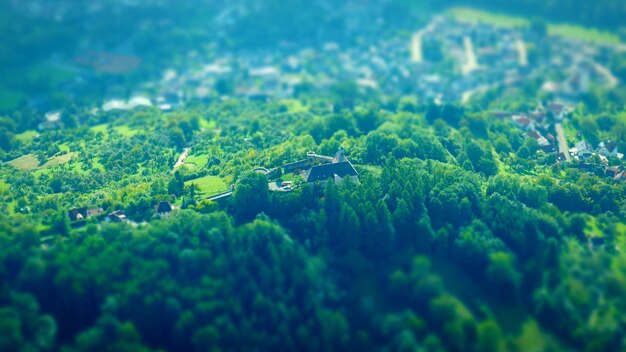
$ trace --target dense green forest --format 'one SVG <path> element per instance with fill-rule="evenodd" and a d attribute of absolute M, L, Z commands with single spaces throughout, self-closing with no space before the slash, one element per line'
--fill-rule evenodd
<path fill-rule="evenodd" d="M 366 8 L 350 1 L 236 1 L 228 6 L 212 1 L 76 1 L 20 8 L 15 0 L 0 4 L 0 351 L 626 351 L 626 161 L 626 55 L 607 44 L 577 44 L 591 59 L 553 54 L 574 43 L 547 35 L 548 21 L 564 21 L 618 30 L 626 14 L 622 1 L 480 1 L 471 5 L 528 16 L 528 24 L 512 33 L 490 27 L 471 27 L 483 66 L 475 75 L 455 72 L 451 58 L 472 50 L 470 38 L 450 19 L 450 33 L 423 40 L 425 62 L 406 64 L 415 35 L 443 5 L 432 1 L 371 1 Z M 528 79 L 477 91 L 465 101 L 417 98 L 418 89 L 397 78 L 415 69 L 419 81 L 441 82 L 447 76 L 470 83 L 489 79 L 488 69 L 513 56 L 509 69 L 529 73 L 533 66 L 550 68 L 570 59 L 569 71 L 537 71 Z M 290 96 L 236 93 L 249 82 L 268 91 L 258 71 L 280 65 L 280 76 L 313 76 L 299 82 Z M 362 88 L 369 69 L 397 63 L 380 82 L 407 86 L 406 95 Z M 543 91 L 543 78 L 580 85 L 586 73 L 598 79 L 587 89 Z M 149 104 L 105 109 L 107 102 L 126 100 L 138 92 L 154 98 Z M 232 72 L 206 84 L 213 76 L 192 74 L 221 69 L 220 60 L 232 62 Z M 108 72 L 98 60 L 135 62 L 132 69 Z M 510 47 L 500 57 L 493 53 L 514 40 L 526 55 L 524 66 Z M 320 180 L 310 181 L 311 169 L 338 166 Z M 353 64 L 363 65 L 356 79 L 341 70 Z M 337 62 L 360 50 L 367 52 L 342 67 Z M 314 85 L 327 73 L 332 78 L 324 90 Z M 202 98 L 189 94 L 210 86 L 213 91 Z M 192 79 L 167 81 L 169 71 Z M 568 103 L 554 104 L 562 91 Z M 443 46 L 457 41 L 458 53 Z M 445 6 L 469 4 L 465 1 L 448 1 Z"/>
<path fill-rule="evenodd" d="M 193 107 L 171 114 L 154 110 L 96 115 L 92 124 L 43 133 L 37 140 L 16 142 L 14 149 L 46 160 L 73 150 L 79 153 L 68 163 L 29 171 L 2 166 L 1 321 L 3 334 L 0 349 L 128 350 L 151 349 L 186 350 L 416 350 L 519 350 L 623 350 L 623 299 L 625 286 L 626 257 L 614 248 L 624 242 L 625 183 L 558 165 L 542 164 L 526 149 L 534 147 L 508 122 L 490 119 L 488 113 L 470 107 L 420 105 L 407 98 L 385 103 L 358 103 L 354 108 L 331 108 L 320 99 L 304 99 L 304 110 L 287 101 L 267 105 L 233 101 Z M 249 171 L 257 165 L 272 167 L 295 160 L 310 150 L 330 155 L 342 145 L 360 173 L 359 182 L 340 185 L 305 184 L 289 193 L 268 192 L 266 176 Z M 212 174 L 235 184 L 235 195 L 225 203 L 208 202 L 187 180 Z M 100 206 L 107 212 L 122 209 L 136 223 L 103 223 L 91 218 L 82 224 L 69 223 L 66 210 L 78 206 Z M 200 167 L 170 170 L 181 142 L 195 140 L 194 153 L 210 155 Z M 154 215 L 154 205 L 163 199 L 173 203 L 183 201 L 177 215 L 159 220 Z M 601 247 L 589 244 L 589 223 L 604 242 Z M 623 113 L 606 125 L 625 131 Z M 580 111 L 573 119 L 584 121 Z"/>

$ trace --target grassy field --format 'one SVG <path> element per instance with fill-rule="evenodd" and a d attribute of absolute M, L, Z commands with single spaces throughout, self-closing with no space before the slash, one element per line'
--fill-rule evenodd
<path fill-rule="evenodd" d="M 67 153 L 69 154 L 65 154 L 51 158 L 41 167 L 43 168 L 49 168 L 69 162 L 72 158 L 78 154 L 79 153 Z"/>
<path fill-rule="evenodd" d="M 205 154 L 200 154 L 202 155 L 191 155 L 187 157 L 184 164 L 183 165 L 187 167 L 190 170 L 195 170 L 204 167 L 208 162 L 208 160 L 209 156 Z"/>
<path fill-rule="evenodd" d="M 39 166 L 39 161 L 34 155 L 30 154 L 20 157 L 8 162 L 7 164 L 18 169 L 28 171 L 37 170 L 38 174 L 45 173 L 44 170 L 51 168 L 58 165 L 64 164 L 70 162 L 73 157 L 77 155 L 77 153 L 68 153 L 62 155 L 53 157 L 47 160 L 47 162 L 43 165 Z"/>
<path fill-rule="evenodd" d="M 489 11 L 481 10 L 469 7 L 452 7 L 446 11 L 446 15 L 461 21 L 489 23 L 495 26 L 510 27 L 528 26 L 530 22 L 527 18 Z M 549 34 L 601 44 L 621 44 L 618 34 L 607 31 L 577 25 L 562 23 L 549 23 L 548 28 Z"/>
<path fill-rule="evenodd" d="M 33 130 L 30 130 L 16 135 L 16 139 L 20 141 L 21 143 L 28 144 L 34 140 L 35 138 L 39 137 L 39 133 L 38 132 Z"/>
<path fill-rule="evenodd" d="M 201 119 L 200 122 L 200 127 L 207 130 L 211 130 L 215 129 L 217 125 L 216 123 L 217 122 L 213 120 Z"/>
<path fill-rule="evenodd" d="M 229 190 L 227 186 L 222 179 L 216 176 L 206 176 L 201 178 L 196 179 L 185 182 L 185 185 L 195 184 L 198 188 L 200 194 L 207 197 Z"/>
<path fill-rule="evenodd" d="M 39 161 L 34 155 L 30 154 L 20 157 L 8 162 L 7 164 L 18 169 L 25 170 L 32 170 L 36 169 L 39 165 Z"/>

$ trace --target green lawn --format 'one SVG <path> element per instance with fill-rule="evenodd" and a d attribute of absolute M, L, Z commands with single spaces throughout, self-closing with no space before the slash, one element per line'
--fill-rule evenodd
<path fill-rule="evenodd" d="M 280 103 L 288 108 L 289 113 L 299 113 L 306 112 L 309 110 L 307 106 L 303 105 L 301 101 L 297 99 L 285 99 L 280 101 Z"/>
<path fill-rule="evenodd" d="M 89 129 L 95 133 L 102 133 L 106 135 L 109 124 L 102 124 L 94 126 L 93 126 Z"/>
<path fill-rule="evenodd" d="M 479 22 L 491 24 L 495 26 L 508 27 L 516 27 L 529 25 L 529 21 L 522 17 L 510 16 L 505 14 L 481 10 L 469 7 L 452 7 L 446 11 L 446 15 L 453 18 L 461 21 L 474 22 Z"/>
<path fill-rule="evenodd" d="M 16 139 L 25 144 L 29 144 L 31 142 L 36 138 L 40 136 L 38 132 L 33 130 L 30 130 L 16 135 Z"/>
<path fill-rule="evenodd" d="M 122 135 L 126 137 L 130 138 L 137 134 L 139 131 L 135 129 L 133 129 L 127 126 L 124 125 L 122 126 L 115 127 L 115 130 Z"/>
<path fill-rule="evenodd" d="M 185 185 L 195 184 L 198 188 L 201 195 L 208 197 L 228 190 L 228 186 L 224 182 L 222 179 L 216 176 L 207 176 L 185 182 Z"/>
<path fill-rule="evenodd" d="M 213 120 L 201 119 L 200 122 L 200 127 L 207 130 L 211 130 L 215 129 L 217 125 L 216 123 L 217 122 Z"/>
<path fill-rule="evenodd" d="M 23 170 L 33 170 L 39 166 L 39 161 L 34 155 L 30 154 L 28 154 L 8 162 L 7 164 L 16 168 Z"/>
<path fill-rule="evenodd" d="M 489 11 L 468 7 L 452 7 L 446 11 L 446 15 L 461 21 L 472 22 L 479 22 L 491 24 L 495 26 L 508 27 L 528 26 L 531 22 L 526 18 L 517 16 L 513 16 L 502 13 Z M 618 34 L 611 32 L 577 25 L 562 23 L 549 23 L 548 28 L 549 34 L 575 39 L 603 44 L 621 44 Z"/>
<path fill-rule="evenodd" d="M 51 158 L 41 167 L 43 168 L 49 168 L 69 162 L 73 157 L 77 155 L 77 153 L 67 153 L 69 154 L 65 154 Z"/>
<path fill-rule="evenodd" d="M 202 155 L 191 155 L 187 157 L 184 164 L 183 165 L 187 167 L 190 170 L 196 170 L 201 168 L 205 166 L 208 162 L 209 155 L 205 154 L 200 154 Z"/>

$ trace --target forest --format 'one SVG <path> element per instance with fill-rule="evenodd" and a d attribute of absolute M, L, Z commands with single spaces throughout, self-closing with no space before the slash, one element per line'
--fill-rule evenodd
<path fill-rule="evenodd" d="M 326 58 L 335 54 L 341 59 L 369 40 L 401 38 L 407 58 L 413 29 L 426 25 L 432 12 L 448 6 L 479 5 L 465 1 L 371 1 L 369 11 L 358 12 L 349 1 L 237 1 L 227 8 L 214 1 L 78 1 L 49 7 L 19 7 L 15 1 L 0 4 L 0 170 L 0 351 L 541 351 L 626 351 L 626 161 L 626 55 L 605 45 L 583 44 L 595 55 L 582 68 L 599 67 L 616 80 L 614 88 L 595 83 L 566 103 L 555 103 L 559 92 L 540 91 L 544 76 L 481 91 L 466 101 L 420 98 L 410 88 L 405 95 L 369 89 Z M 506 11 L 529 17 L 529 26 L 517 30 L 528 38 L 529 66 L 553 54 L 546 28 L 548 21 L 571 22 L 619 33 L 626 6 L 617 0 L 501 1 L 478 1 L 485 10 Z M 257 66 L 243 68 L 244 57 L 265 64 L 269 53 L 284 59 L 310 57 L 332 75 L 326 90 L 315 86 L 322 74 L 297 82 L 291 96 L 238 94 L 244 80 L 264 89 Z M 457 77 L 440 38 L 425 40 L 426 64 L 413 63 L 421 81 L 435 80 L 424 67 L 444 68 L 435 73 Z M 90 51 L 129 56 L 140 61 L 137 68 L 122 73 L 86 68 L 77 57 Z M 160 77 L 177 73 L 218 70 L 225 59 L 232 59 L 234 73 L 211 82 L 204 76 L 180 82 Z M 339 175 L 338 168 L 322 180 L 307 182 L 311 169 L 341 164 L 353 167 L 357 175 Z M 136 92 L 159 96 L 148 103 L 127 108 Z M 383 67 L 375 55 L 388 49 L 371 46 L 364 57 Z M 568 152 L 540 145 L 541 137 L 557 145 L 561 135 Z M 207 84 L 212 91 L 201 99 L 193 95 Z M 281 76 L 297 75 L 290 65 L 283 64 Z M 550 78 L 569 79 L 568 72 L 551 72 Z M 546 128 L 529 129 L 531 117 Z M 410 70 L 400 66 L 389 69 L 395 75 Z"/>
<path fill-rule="evenodd" d="M 192 107 L 167 115 L 154 109 L 101 115 L 61 133 L 50 131 L 29 142 L 18 139 L 8 153 L 32 153 L 43 160 L 68 151 L 58 150 L 57 144 L 79 151 L 68 163 L 29 171 L 2 166 L 1 296 L 2 350 L 160 350 L 359 350 L 368 349 L 394 350 L 528 350 L 531 346 L 544 350 L 623 350 L 623 316 L 626 258 L 616 247 L 624 241 L 625 184 L 557 164 L 540 166 L 541 174 L 533 176 L 538 162 L 527 149 L 534 147 L 508 123 L 488 118 L 488 114 L 474 108 L 422 105 L 408 98 L 385 103 L 361 102 L 350 108 L 328 107 L 323 100 L 304 98 L 306 111 L 291 112 L 290 102 L 259 104 L 237 101 Z M 341 145 L 360 173 L 358 184 L 305 184 L 290 193 L 269 192 L 267 176 L 249 170 L 258 165 L 274 167 L 312 150 L 331 155 Z M 235 183 L 235 194 L 226 202 L 208 202 L 188 181 L 209 174 Z M 92 218 L 80 224 L 70 223 L 66 210 L 78 206 L 100 206 L 107 212 L 122 209 L 134 223 L 106 223 Z M 201 167 L 171 170 L 177 148 L 188 140 L 195 140 L 194 153 L 211 155 Z M 178 202 L 182 208 L 175 216 L 159 219 L 152 212 L 157 201 Z M 601 247 L 590 244 L 588 226 L 593 223 L 602 239 Z M 620 117 L 605 124 L 623 132 L 626 122 Z M 272 125 L 290 126 L 276 130 Z"/>

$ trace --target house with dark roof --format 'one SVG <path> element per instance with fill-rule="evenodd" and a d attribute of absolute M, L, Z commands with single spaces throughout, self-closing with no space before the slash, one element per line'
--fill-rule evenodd
<path fill-rule="evenodd" d="M 156 215 L 160 217 L 166 217 L 170 215 L 172 211 L 172 207 L 170 203 L 168 202 L 162 201 L 156 206 L 155 211 Z"/>
<path fill-rule="evenodd" d="M 605 157 L 618 157 L 618 152 L 617 145 L 615 142 L 611 141 L 603 141 L 598 144 L 598 147 L 597 152 L 601 155 Z"/>
<path fill-rule="evenodd" d="M 108 214 L 105 220 L 108 222 L 112 222 L 116 223 L 127 222 L 128 220 L 124 211 L 122 210 L 118 210 L 109 214 Z"/>
<path fill-rule="evenodd" d="M 79 221 L 88 219 L 99 215 L 103 213 L 103 208 L 89 208 L 83 207 L 81 208 L 76 208 L 68 211 L 68 215 L 71 222 Z"/>
<path fill-rule="evenodd" d="M 304 180 L 309 183 L 318 182 L 324 182 L 332 179 L 336 184 L 347 178 L 350 178 L 354 180 L 358 179 L 358 173 L 350 162 L 346 157 L 343 148 L 340 148 L 330 163 L 318 165 L 312 167 L 304 173 Z"/>

